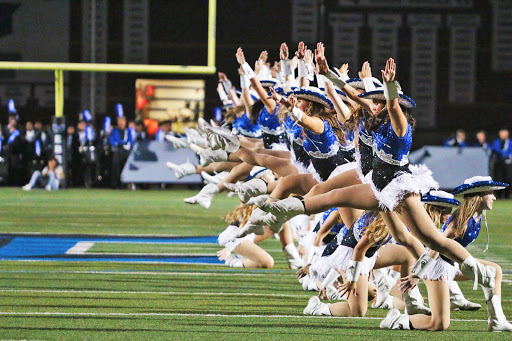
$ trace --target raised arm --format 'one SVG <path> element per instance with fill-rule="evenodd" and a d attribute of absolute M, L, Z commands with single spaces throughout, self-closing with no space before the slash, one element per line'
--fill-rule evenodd
<path fill-rule="evenodd" d="M 386 98 L 386 104 L 393 130 L 398 137 L 403 137 L 407 133 L 408 125 L 407 119 L 400 106 L 398 99 L 399 97 L 396 83 L 394 82 L 396 73 L 396 65 L 393 59 L 389 58 L 386 64 L 385 70 L 381 70 L 384 87 L 384 94 Z"/>
<path fill-rule="evenodd" d="M 316 233 L 313 245 L 316 246 L 320 246 L 322 241 L 327 235 L 332 228 L 334 226 L 335 226 L 338 221 L 338 217 L 339 217 L 338 211 L 334 211 L 329 214 L 329 215 L 320 228 Z"/>
<path fill-rule="evenodd" d="M 337 114 L 337 118 L 340 123 L 344 123 L 345 121 L 349 119 L 352 113 L 341 97 L 336 91 L 335 87 L 328 79 L 325 83 L 325 90 L 326 96 L 330 99 L 334 106 L 334 108 Z"/>
<path fill-rule="evenodd" d="M 268 97 L 267 93 L 263 87 L 260 82 L 255 76 L 254 72 L 250 66 L 246 61 L 242 48 L 238 48 L 236 55 L 237 61 L 241 65 L 253 88 L 257 93 L 269 113 L 273 113 L 276 107 L 276 102 L 272 99 Z"/>
<path fill-rule="evenodd" d="M 305 86 L 309 86 L 309 81 L 307 78 L 306 58 L 307 46 L 302 42 L 303 41 L 299 42 L 297 51 L 295 53 L 296 58 L 297 56 L 298 62 L 297 66 L 298 68 L 298 73 L 299 87 L 301 88 Z"/>
<path fill-rule="evenodd" d="M 335 85 L 339 88 L 352 100 L 356 103 L 364 107 L 366 110 L 371 111 L 370 100 L 358 97 L 358 93 L 356 89 L 355 89 L 344 81 L 334 72 L 330 70 L 326 59 L 324 53 L 325 49 L 322 43 L 318 43 L 315 52 L 316 61 L 318 66 L 319 73 L 324 75 Z"/>

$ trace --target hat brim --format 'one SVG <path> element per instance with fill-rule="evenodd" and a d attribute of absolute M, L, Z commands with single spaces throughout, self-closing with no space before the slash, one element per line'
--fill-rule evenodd
<path fill-rule="evenodd" d="M 423 196 L 421 200 L 423 203 L 438 206 L 455 208 L 457 207 L 461 204 L 457 199 L 442 198 L 430 195 L 425 195 L 427 196 Z"/>
<path fill-rule="evenodd" d="M 315 92 L 304 89 L 303 89 L 292 91 L 287 94 L 288 95 L 292 94 L 295 96 L 293 97 L 304 99 L 322 104 L 324 106 L 330 109 L 333 109 L 334 107 L 332 103 L 325 95 Z"/>
<path fill-rule="evenodd" d="M 452 194 L 457 195 L 462 195 L 474 193 L 478 193 L 491 191 L 500 190 L 507 188 L 509 184 L 501 182 L 493 181 L 480 181 L 470 184 L 464 184 L 457 187 L 452 191 Z"/>
<path fill-rule="evenodd" d="M 365 90 L 364 82 L 360 78 L 356 77 L 358 78 L 351 78 L 345 81 L 345 83 L 346 83 L 353 87 L 353 88 Z M 382 84 L 376 83 L 374 80 L 373 83 L 376 88 L 382 87 Z"/>
<path fill-rule="evenodd" d="M 277 79 L 264 79 L 259 81 L 263 87 L 267 87 L 276 86 L 274 85 L 279 84 L 279 82 Z"/>
<path fill-rule="evenodd" d="M 386 101 L 383 90 L 373 90 L 375 91 L 371 91 L 363 93 L 357 96 L 361 97 L 359 98 L 376 99 Z M 399 94 L 399 98 L 398 99 L 400 104 L 408 108 L 412 108 L 416 107 L 416 103 L 409 97 L 403 94 Z"/>

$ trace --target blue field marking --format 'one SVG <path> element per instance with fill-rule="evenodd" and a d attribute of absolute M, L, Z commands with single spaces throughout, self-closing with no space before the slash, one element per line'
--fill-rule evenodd
<path fill-rule="evenodd" d="M 132 255 L 124 253 L 120 255 L 77 254 L 66 254 L 67 251 L 76 245 L 81 242 L 106 243 L 129 243 L 182 244 L 186 243 L 193 244 L 217 244 L 217 236 L 191 237 L 158 237 L 124 236 L 60 235 L 0 234 L 0 260 L 61 261 L 89 261 L 124 262 L 154 262 L 177 263 L 210 264 L 224 264 L 224 262 L 218 260 L 216 256 L 205 256 L 177 255 L 170 256 L 162 255 L 140 255 L 136 254 Z"/>

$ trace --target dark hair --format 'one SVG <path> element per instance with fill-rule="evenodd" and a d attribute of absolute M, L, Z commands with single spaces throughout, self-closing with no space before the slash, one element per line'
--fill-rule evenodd
<path fill-rule="evenodd" d="M 345 133 L 340 124 L 337 118 L 335 113 L 331 112 L 328 112 L 324 105 L 313 101 L 308 101 L 312 104 L 306 108 L 305 112 L 308 116 L 321 118 L 321 119 L 326 121 L 330 125 L 338 140 L 341 145 L 346 143 Z"/>
<path fill-rule="evenodd" d="M 264 108 L 264 104 L 261 100 L 257 100 L 251 107 L 251 109 L 249 114 L 249 118 L 253 124 L 256 124 L 257 121 L 259 116 L 260 111 Z"/>
<path fill-rule="evenodd" d="M 380 126 L 389 122 L 390 121 L 389 114 L 385 108 L 377 116 L 370 115 L 370 117 L 365 124 L 365 128 L 369 131 L 376 131 Z M 413 131 L 415 127 L 415 120 L 410 114 L 407 108 L 406 108 L 401 105 L 400 106 L 405 116 Z"/>

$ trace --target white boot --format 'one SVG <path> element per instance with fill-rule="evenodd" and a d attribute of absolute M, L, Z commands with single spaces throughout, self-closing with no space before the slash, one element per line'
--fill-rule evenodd
<path fill-rule="evenodd" d="M 267 193 L 267 183 L 260 179 L 252 179 L 240 185 L 237 184 L 225 183 L 225 185 L 229 190 L 237 193 L 241 202 L 246 203 L 251 198 L 257 196 L 262 195 Z"/>
<path fill-rule="evenodd" d="M 299 269 L 303 267 L 304 263 L 300 256 L 296 247 L 294 243 L 290 243 L 283 248 L 283 252 L 289 264 L 288 264 L 290 269 Z"/>
<path fill-rule="evenodd" d="M 398 309 L 391 309 L 387 314 L 386 318 L 380 323 L 380 328 L 385 329 L 391 329 L 410 330 L 410 325 L 409 316 L 406 314 L 401 314 Z"/>
<path fill-rule="evenodd" d="M 220 149 L 224 150 L 228 152 L 233 153 L 237 151 L 240 147 L 240 142 L 237 136 L 232 134 L 232 132 L 226 129 L 220 127 L 216 127 L 210 126 L 205 129 L 207 134 L 207 139 L 210 145 L 213 150 Z"/>
<path fill-rule="evenodd" d="M 196 130 L 189 128 L 184 128 L 184 130 L 187 136 L 187 143 L 189 144 L 206 145 L 206 139 L 202 136 Z"/>
<path fill-rule="evenodd" d="M 237 256 L 232 255 L 225 261 L 225 265 L 236 268 L 244 268 L 242 259 L 235 257 Z"/>
<path fill-rule="evenodd" d="M 276 218 L 276 222 L 269 227 L 275 232 L 275 229 L 279 229 L 282 224 L 291 218 L 297 215 L 301 214 L 305 214 L 305 211 L 303 203 L 299 198 L 295 197 L 291 197 L 275 202 L 265 202 L 259 207 L 263 210 L 272 214 Z"/>
<path fill-rule="evenodd" d="M 211 184 L 207 184 L 209 185 L 204 186 L 198 194 L 192 197 L 186 198 L 185 197 L 184 202 L 191 204 L 198 204 L 207 209 L 210 207 L 211 203 L 212 200 L 215 195 L 219 193 L 219 189 L 218 189 L 217 185 Z"/>
<path fill-rule="evenodd" d="M 252 213 L 250 218 L 249 219 L 250 222 L 256 225 L 265 226 L 267 226 L 275 222 L 275 217 L 271 214 L 264 211 L 259 208 L 256 208 Z"/>
<path fill-rule="evenodd" d="M 188 148 L 189 147 L 189 143 L 188 143 L 186 138 L 179 138 L 169 134 L 168 134 L 164 136 L 166 137 L 165 138 L 168 142 L 172 143 L 174 149 L 184 148 Z"/>
<path fill-rule="evenodd" d="M 166 162 L 167 167 L 175 172 L 175 176 L 178 180 L 179 179 L 187 175 L 195 174 L 196 170 L 196 169 L 195 165 L 189 162 L 179 165 L 175 164 L 171 162 Z"/>
<path fill-rule="evenodd" d="M 304 276 L 306 277 L 302 283 L 303 290 L 308 291 L 319 291 L 319 289 L 317 285 L 317 280 L 312 278 L 308 276 Z"/>
<path fill-rule="evenodd" d="M 488 321 L 488 331 L 499 332 L 512 332 L 512 324 L 507 321 L 502 309 L 501 304 L 501 298 L 493 294 L 491 300 L 486 301 L 489 316 Z"/>
<path fill-rule="evenodd" d="M 332 316 L 332 315 L 329 308 L 330 304 L 327 304 L 320 301 L 318 297 L 314 296 L 313 296 L 308 300 L 308 304 L 306 308 L 304 309 L 303 314 L 306 315 L 321 315 Z"/>
<path fill-rule="evenodd" d="M 411 315 L 420 314 L 431 315 L 431 310 L 422 303 L 422 297 L 418 287 L 417 286 L 410 290 L 411 291 L 406 292 L 402 295 L 405 303 L 405 310 L 406 314 Z"/>
<path fill-rule="evenodd" d="M 29 184 L 27 184 L 21 187 L 21 189 L 25 191 L 30 191 L 32 188 L 33 187 Z"/>
<path fill-rule="evenodd" d="M 267 201 L 270 196 L 266 194 L 258 196 L 249 199 L 246 204 L 249 205 L 260 205 L 264 202 Z"/>
<path fill-rule="evenodd" d="M 486 266 L 478 262 L 474 257 L 470 256 L 471 257 L 466 258 L 462 264 L 460 269 L 464 276 L 474 280 L 473 290 L 477 290 L 477 284 L 479 284 L 484 288 L 494 289 L 495 284 L 494 281 L 496 273 L 496 269 L 491 266 Z"/>
<path fill-rule="evenodd" d="M 451 310 L 457 310 L 472 311 L 480 309 L 482 305 L 470 301 L 465 298 L 459 286 L 456 281 L 451 281 L 449 285 L 450 293 L 450 306 Z"/>
<path fill-rule="evenodd" d="M 336 301 L 345 301 L 347 300 L 346 295 L 347 297 L 346 293 L 342 295 L 338 289 L 332 285 L 331 285 L 326 288 L 326 293 L 329 300 Z"/>
<path fill-rule="evenodd" d="M 388 304 L 385 302 L 389 302 L 390 292 L 392 288 L 396 282 L 393 278 L 387 275 L 385 269 L 377 269 L 372 272 L 373 277 L 374 281 L 373 282 L 376 287 L 377 295 L 375 301 L 371 303 L 372 308 L 388 309 Z"/>
<path fill-rule="evenodd" d="M 222 150 L 218 150 L 214 151 L 210 149 L 205 149 L 200 147 L 195 144 L 191 143 L 193 144 L 190 144 L 190 149 L 196 153 L 200 158 L 200 163 L 202 166 L 206 166 L 213 162 L 226 161 L 228 158 L 228 153 Z"/>
<path fill-rule="evenodd" d="M 211 175 L 203 171 L 202 170 L 201 175 L 205 181 L 206 181 L 209 183 L 217 184 L 223 181 L 229 174 L 229 172 L 225 172 L 225 171 L 219 173 L 215 175 Z"/>

